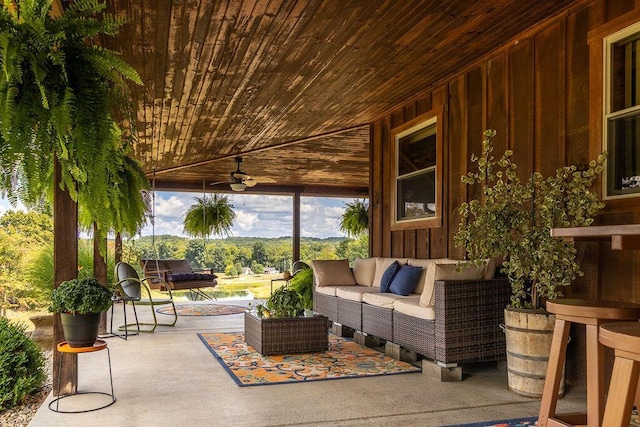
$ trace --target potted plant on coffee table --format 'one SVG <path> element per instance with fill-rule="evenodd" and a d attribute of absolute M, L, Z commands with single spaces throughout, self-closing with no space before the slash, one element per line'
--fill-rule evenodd
<path fill-rule="evenodd" d="M 326 351 L 328 347 L 328 322 L 325 316 L 301 316 L 304 311 L 303 299 L 295 290 L 282 287 L 276 290 L 263 304 L 259 304 L 254 311 L 245 311 L 245 342 L 259 353 L 264 355 L 275 354 L 315 352 Z"/>
<path fill-rule="evenodd" d="M 101 312 L 109 308 L 112 301 L 112 291 L 94 278 L 71 279 L 62 283 L 53 290 L 51 304 L 48 311 L 60 314 L 65 339 L 70 347 L 85 347 L 93 345 L 98 335 L 98 329 Z"/>
<path fill-rule="evenodd" d="M 471 161 L 477 164 L 477 171 L 470 172 L 461 179 L 469 185 L 479 185 L 481 196 L 460 206 L 461 221 L 453 242 L 458 246 L 464 246 L 469 260 L 479 263 L 489 258 L 502 259 L 501 272 L 508 276 L 512 289 L 511 302 L 504 312 L 507 337 L 507 360 L 510 388 L 517 393 L 529 396 L 541 396 L 544 380 L 534 381 L 524 376 L 521 382 L 516 373 L 526 373 L 529 368 L 544 377 L 546 370 L 546 362 L 526 362 L 532 358 L 510 357 L 524 354 L 530 351 L 538 352 L 537 356 L 547 357 L 555 319 L 541 307 L 544 301 L 561 297 L 563 288 L 571 284 L 574 279 L 582 274 L 576 260 L 576 250 L 573 242 L 551 237 L 551 228 L 587 226 L 592 223 L 594 214 L 605 205 L 589 188 L 602 171 L 606 153 L 601 154 L 586 167 L 566 166 L 557 170 L 556 174 L 545 178 L 535 171 L 525 183 L 517 176 L 517 166 L 511 161 L 512 151 L 508 150 L 497 160 L 493 155 L 492 139 L 496 131 L 486 130 L 484 135 L 481 157 L 472 156 Z M 526 344 L 526 348 L 510 348 L 509 330 L 521 330 L 532 324 L 542 341 L 531 338 L 521 338 L 515 341 Z M 521 363 L 516 367 L 510 367 L 510 363 Z"/>

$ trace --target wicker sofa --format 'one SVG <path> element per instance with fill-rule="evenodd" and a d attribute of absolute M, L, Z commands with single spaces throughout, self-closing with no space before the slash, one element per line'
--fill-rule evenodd
<path fill-rule="evenodd" d="M 349 270 L 347 260 L 311 262 L 314 273 L 314 309 L 336 323 L 367 335 L 380 338 L 432 360 L 441 366 L 450 367 L 465 363 L 502 360 L 506 359 L 504 334 L 499 326 L 504 320 L 504 309 L 509 302 L 510 288 L 507 278 L 493 278 L 495 267 L 490 261 L 483 267 L 469 266 L 456 272 L 457 261 L 448 259 L 367 258 L 356 260 L 353 268 Z M 384 273 L 394 261 L 404 264 L 422 268 L 421 275 L 413 292 L 406 296 L 379 292 Z"/>

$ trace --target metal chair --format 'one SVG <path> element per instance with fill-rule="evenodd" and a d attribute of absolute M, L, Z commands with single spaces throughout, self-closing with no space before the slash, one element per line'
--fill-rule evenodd
<path fill-rule="evenodd" d="M 153 298 L 148 282 L 155 281 L 162 280 L 157 277 L 146 277 L 140 278 L 137 272 L 130 264 L 123 262 L 119 262 L 115 268 L 115 274 L 116 282 L 114 286 L 117 293 L 114 297 L 114 304 L 119 301 L 123 302 L 125 311 L 125 324 L 118 327 L 118 331 L 125 331 L 125 339 L 128 335 L 128 331 L 130 327 L 136 326 L 137 333 L 142 332 L 154 332 L 157 326 L 174 326 L 177 321 L 177 315 L 170 286 L 165 283 L 165 288 L 168 293 L 168 298 Z M 167 305 L 171 303 L 174 313 L 174 318 L 172 323 L 158 323 L 155 311 L 155 306 Z M 151 306 L 153 319 L 153 323 L 142 323 L 138 321 L 136 309 L 136 304 Z M 126 303 L 131 302 L 133 307 L 134 315 L 137 322 L 128 324 L 126 320 Z M 142 290 L 144 289 L 147 298 L 142 298 Z M 111 329 L 113 320 L 113 304 L 112 308 Z M 152 326 L 149 328 L 140 328 L 141 325 L 146 326 Z"/>
<path fill-rule="evenodd" d="M 300 271 L 306 269 L 310 269 L 311 267 L 306 263 L 302 261 L 298 260 L 293 263 L 292 268 L 292 276 L 294 276 Z"/>

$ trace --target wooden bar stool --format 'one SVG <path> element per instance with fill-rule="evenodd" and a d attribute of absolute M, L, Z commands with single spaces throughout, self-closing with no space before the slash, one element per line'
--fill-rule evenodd
<path fill-rule="evenodd" d="M 611 427 L 620 426 L 629 426 L 629 422 L 636 392 L 640 370 L 640 322 L 617 322 L 604 324 L 600 328 L 599 340 L 602 344 L 615 350 L 615 357 L 613 370 L 604 413 L 603 426 Z"/>
<path fill-rule="evenodd" d="M 548 312 L 555 314 L 556 317 L 540 411 L 537 427 L 558 426 L 588 425 L 588 427 L 602 427 L 602 417 L 604 409 L 604 347 L 599 341 L 599 326 L 604 323 L 615 321 L 635 320 L 640 319 L 640 305 L 631 303 L 622 302 L 576 299 L 548 300 L 546 307 Z M 571 323 L 585 324 L 586 328 L 587 394 L 587 414 L 555 414 L 559 387 L 565 363 L 567 344 Z"/>

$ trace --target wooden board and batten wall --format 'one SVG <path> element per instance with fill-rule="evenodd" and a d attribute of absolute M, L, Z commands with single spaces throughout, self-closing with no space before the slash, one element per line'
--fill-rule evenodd
<path fill-rule="evenodd" d="M 494 154 L 499 156 L 507 148 L 512 149 L 521 177 L 525 179 L 535 170 L 546 176 L 565 164 L 586 164 L 601 151 L 601 119 L 590 107 L 601 94 L 601 77 L 594 73 L 589 40 L 604 25 L 637 15 L 640 21 L 640 1 L 618 0 L 596 0 L 577 3 L 575 7 L 532 28 L 496 51 L 404 103 L 371 124 L 371 177 L 370 198 L 371 256 L 434 258 L 447 257 L 462 258 L 465 250 L 454 246 L 453 241 L 460 219 L 458 208 L 462 202 L 475 198 L 474 190 L 461 182 L 461 177 L 472 168 L 470 156 L 481 152 L 482 132 L 486 129 L 497 130 Z M 391 185 L 394 168 L 392 130 L 435 108 L 444 108 L 444 129 L 442 225 L 431 228 L 417 228 L 391 230 L 390 217 L 394 206 Z M 579 260 L 585 275 L 566 290 L 569 297 L 596 298 L 640 302 L 640 273 L 640 251 L 612 251 L 603 243 L 579 243 Z M 598 219 L 598 224 L 640 223 L 640 197 L 625 202 L 609 203 Z"/>

